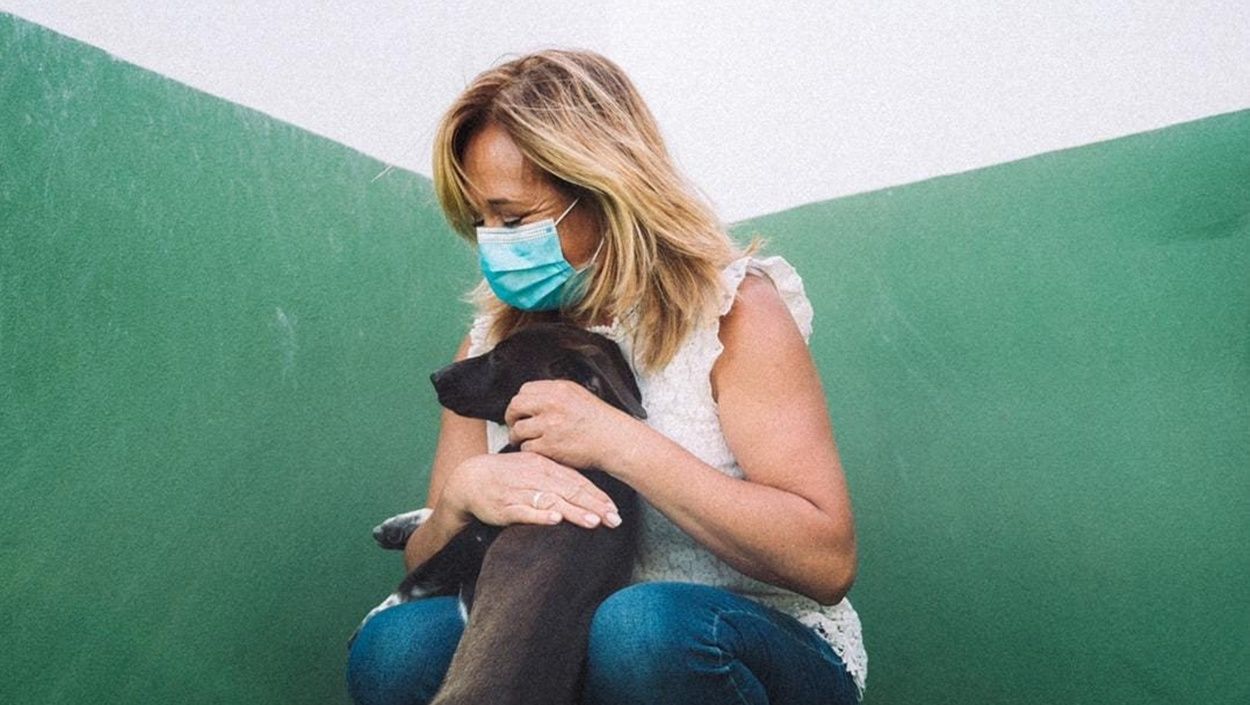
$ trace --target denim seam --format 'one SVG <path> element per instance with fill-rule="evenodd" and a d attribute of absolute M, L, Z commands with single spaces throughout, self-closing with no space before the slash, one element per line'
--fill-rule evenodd
<path fill-rule="evenodd" d="M 781 629 L 791 643 L 796 643 L 804 650 L 815 655 L 822 662 L 828 666 L 842 671 L 853 683 L 853 679 L 846 665 L 840 662 L 840 656 L 837 661 L 832 659 L 820 649 L 813 647 L 794 635 L 787 629 L 771 620 L 767 615 L 762 615 L 752 611 L 732 608 L 724 609 L 713 608 L 713 614 L 714 618 L 712 628 L 713 643 L 724 660 L 728 658 L 717 637 L 718 628 L 723 615 L 738 615 L 765 622 L 769 625 Z M 750 705 L 732 674 L 732 670 L 728 670 L 729 680 L 743 705 Z M 722 666 L 729 661 L 725 660 L 720 665 Z M 804 630 L 808 628 L 800 623 Z M 818 638 L 813 632 L 814 637 Z"/>
<path fill-rule="evenodd" d="M 732 667 L 725 668 L 729 665 L 729 658 L 725 649 L 721 647 L 721 643 L 718 638 L 718 632 L 722 614 L 733 612 L 733 610 L 721 610 L 713 608 L 713 615 L 714 619 L 711 626 L 711 643 L 718 652 L 720 660 L 717 667 L 724 669 L 729 681 L 742 705 L 751 705 L 734 676 Z M 735 655 L 734 660 L 740 660 Z M 742 612 L 735 613 L 746 614 Z"/>

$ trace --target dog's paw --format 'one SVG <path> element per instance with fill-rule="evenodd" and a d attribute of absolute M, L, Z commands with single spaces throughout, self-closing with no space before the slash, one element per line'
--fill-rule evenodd
<path fill-rule="evenodd" d="M 408 539 L 411 535 L 433 512 L 429 507 L 391 517 L 372 529 L 374 539 L 380 547 L 390 550 L 401 550 L 405 548 Z"/>

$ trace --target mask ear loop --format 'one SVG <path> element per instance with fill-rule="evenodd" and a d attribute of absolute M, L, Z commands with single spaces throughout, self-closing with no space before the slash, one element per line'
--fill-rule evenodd
<path fill-rule="evenodd" d="M 585 271 L 593 265 L 603 247 L 606 237 L 601 235 L 600 242 L 595 251 L 592 255 L 582 267 L 575 269 L 575 272 L 580 273 Z"/>
<path fill-rule="evenodd" d="M 558 218 L 554 222 L 555 225 L 558 225 L 561 220 L 567 215 L 578 202 L 581 199 L 575 198 L 574 200 Z"/>
<path fill-rule="evenodd" d="M 604 241 L 607 239 L 601 236 L 600 242 L 591 258 L 581 267 L 574 270 L 575 272 L 580 273 L 586 270 L 594 263 L 603 247 Z M 557 226 L 579 201 L 581 198 L 575 198 L 574 200 L 558 218 L 553 222 Z"/>

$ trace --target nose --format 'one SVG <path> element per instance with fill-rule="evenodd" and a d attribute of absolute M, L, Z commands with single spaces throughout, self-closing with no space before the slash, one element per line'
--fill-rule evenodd
<path fill-rule="evenodd" d="M 441 383 L 448 375 L 451 369 L 452 365 L 450 365 L 433 372 L 430 376 L 430 381 L 436 389 L 440 388 Z"/>

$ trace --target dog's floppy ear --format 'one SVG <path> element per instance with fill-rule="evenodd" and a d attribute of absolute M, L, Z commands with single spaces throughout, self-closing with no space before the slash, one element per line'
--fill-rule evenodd
<path fill-rule="evenodd" d="M 647 414 L 641 402 L 641 394 L 630 368 L 620 351 L 614 346 L 608 349 L 593 345 L 578 345 L 574 349 L 580 356 L 579 363 L 585 366 L 588 374 L 580 381 L 592 391 L 609 402 L 616 401 L 617 405 L 636 418 L 643 419 L 647 418 Z"/>

